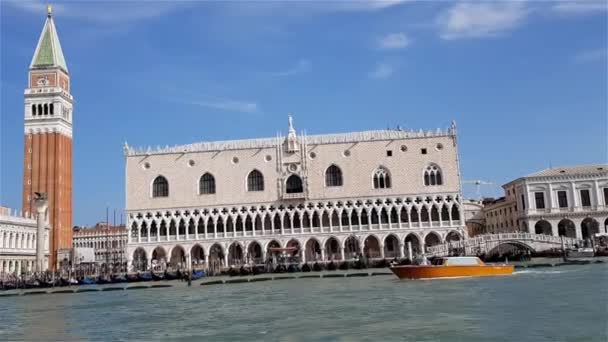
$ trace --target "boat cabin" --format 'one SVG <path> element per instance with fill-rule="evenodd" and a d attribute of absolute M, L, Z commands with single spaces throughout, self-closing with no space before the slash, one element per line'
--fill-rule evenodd
<path fill-rule="evenodd" d="M 446 257 L 442 258 L 437 258 L 433 260 L 432 265 L 439 266 L 479 266 L 485 264 L 477 257 Z"/>

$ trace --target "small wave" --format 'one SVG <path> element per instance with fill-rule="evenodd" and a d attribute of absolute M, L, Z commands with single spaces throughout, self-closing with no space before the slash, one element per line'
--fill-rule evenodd
<path fill-rule="evenodd" d="M 571 272 L 572 271 L 554 270 L 517 270 L 519 271 L 515 271 L 514 274 L 558 274 Z"/>

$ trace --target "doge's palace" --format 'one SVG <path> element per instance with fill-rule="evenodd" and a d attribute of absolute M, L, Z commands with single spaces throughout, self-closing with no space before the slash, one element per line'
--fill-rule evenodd
<path fill-rule="evenodd" d="M 430 131 L 382 130 L 322 135 L 297 134 L 290 116 L 287 135 L 259 139 L 205 142 L 165 148 L 136 148 L 125 145 L 126 169 L 126 208 L 128 220 L 129 238 L 126 254 L 131 270 L 172 267 L 222 267 L 264 263 L 273 248 L 290 248 L 302 263 L 349 260 L 361 255 L 371 258 L 402 258 L 408 255 L 408 244 L 415 255 L 426 248 L 446 241 L 462 239 L 465 235 L 456 126 Z"/>

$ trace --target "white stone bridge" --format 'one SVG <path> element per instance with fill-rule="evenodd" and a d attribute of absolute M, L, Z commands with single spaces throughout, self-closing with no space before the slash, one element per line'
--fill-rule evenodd
<path fill-rule="evenodd" d="M 552 249 L 561 249 L 562 245 L 562 238 L 565 248 L 573 247 L 578 240 L 574 238 L 570 238 L 563 236 L 554 236 L 542 234 L 522 233 L 503 233 L 499 234 L 489 234 L 477 236 L 473 238 L 457 241 L 453 241 L 427 248 L 427 252 L 436 256 L 446 256 L 450 254 L 450 251 L 464 251 L 466 255 L 475 255 L 479 253 L 484 253 L 488 255 L 498 254 L 502 251 L 517 249 L 522 251 L 527 250 L 533 253 L 540 252 Z"/>

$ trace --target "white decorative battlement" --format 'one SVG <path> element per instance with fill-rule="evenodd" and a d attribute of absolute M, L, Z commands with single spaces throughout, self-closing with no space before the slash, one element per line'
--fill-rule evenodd
<path fill-rule="evenodd" d="M 378 130 L 355 132 L 350 133 L 302 136 L 303 141 L 308 145 L 350 143 L 385 140 L 408 139 L 439 137 L 447 136 L 451 137 L 456 135 L 456 128 L 454 123 L 450 128 L 424 131 L 421 128 L 419 131 L 409 130 Z M 277 138 L 262 138 L 258 139 L 253 139 L 233 140 L 209 142 L 202 142 L 184 145 L 157 147 L 137 148 L 128 146 L 125 142 L 124 150 L 125 156 L 131 156 L 159 154 L 224 151 L 229 150 L 249 149 L 272 148 L 277 146 Z"/>

